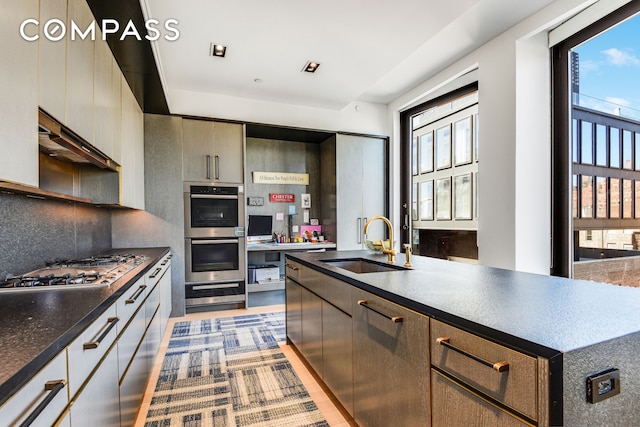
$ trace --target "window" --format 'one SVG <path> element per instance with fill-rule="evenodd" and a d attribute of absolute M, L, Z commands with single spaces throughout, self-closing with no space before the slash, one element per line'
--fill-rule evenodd
<path fill-rule="evenodd" d="M 610 271 L 607 258 L 640 255 L 640 84 L 637 80 L 638 53 L 640 49 L 640 2 L 631 2 L 554 47 L 553 58 L 554 127 L 553 144 L 553 264 L 552 273 L 556 275 L 628 285 L 640 282 L 640 268 L 625 267 L 625 271 Z M 603 264 L 594 267 L 593 260 Z"/>
<path fill-rule="evenodd" d="M 410 218 L 410 227 L 402 232 L 403 242 L 410 241 L 416 253 L 444 258 L 450 256 L 477 259 L 477 200 L 479 144 L 478 137 L 478 99 L 477 84 L 473 84 L 452 93 L 402 113 L 403 138 L 411 143 L 402 145 L 407 162 L 403 164 L 403 176 L 406 181 L 406 206 L 411 207 L 406 218 Z M 439 239 L 449 243 L 445 245 L 435 244 Z"/>

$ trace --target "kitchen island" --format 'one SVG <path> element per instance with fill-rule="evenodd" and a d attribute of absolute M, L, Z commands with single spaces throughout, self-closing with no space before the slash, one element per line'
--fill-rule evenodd
<path fill-rule="evenodd" d="M 121 339 L 121 355 L 126 347 L 134 347 L 125 351 L 129 359 L 122 361 L 136 368 L 147 363 L 133 362 L 135 354 L 144 354 L 145 358 L 151 358 L 152 349 L 159 341 L 159 333 L 166 324 L 170 299 L 170 265 L 169 248 L 128 248 L 109 251 L 108 255 L 134 253 L 145 256 L 144 261 L 109 285 L 100 284 L 55 286 L 29 289 L 5 289 L 0 291 L 0 318 L 5 326 L 0 332 L 0 350 L 3 356 L 3 363 L 0 372 L 0 410 L 3 416 L 13 413 L 12 406 L 17 399 L 11 399 L 29 387 L 38 373 L 49 368 L 59 362 L 64 371 L 56 373 L 64 377 L 63 386 L 67 385 L 80 396 L 82 389 L 88 387 L 84 380 L 72 381 L 77 372 L 92 368 L 69 363 L 68 375 L 65 353 L 71 358 L 76 340 L 86 338 L 84 345 L 80 342 L 80 351 L 85 361 L 97 357 L 97 365 L 112 357 L 117 366 L 117 352 L 110 351 L 117 343 L 116 335 Z M 109 379 L 127 385 L 123 374 L 118 376 L 117 371 L 115 378 Z M 128 331 L 136 331 L 136 340 L 126 340 Z M 37 396 L 26 393 L 29 402 Z M 73 395 L 65 390 L 60 396 Z M 39 393 L 43 390 L 37 387 L 33 389 Z M 122 365 L 119 372 L 125 372 Z M 87 377 L 94 376 L 88 371 Z"/>
<path fill-rule="evenodd" d="M 385 404 L 394 393 L 372 397 L 376 404 L 363 400 L 359 394 L 360 389 L 371 393 L 373 377 L 385 375 L 420 351 L 412 376 L 427 375 L 432 381 L 420 382 L 409 376 L 401 380 L 413 386 L 412 394 L 420 394 L 425 407 L 420 417 L 424 425 L 456 425 L 445 421 L 459 416 L 462 421 L 467 403 L 476 413 L 487 408 L 503 417 L 497 425 L 559 425 L 572 426 L 595 425 L 634 425 L 640 417 L 640 409 L 636 403 L 640 397 L 640 289 L 525 273 L 414 256 L 411 269 L 403 269 L 404 257 L 398 256 L 395 270 L 370 273 L 359 273 L 342 268 L 340 263 L 324 262 L 339 259 L 363 259 L 385 264 L 388 258 L 363 251 L 340 251 L 331 253 L 287 253 L 287 337 L 360 425 L 375 425 L 380 416 L 368 417 L 367 412 Z M 332 323 L 337 317 L 333 314 L 341 315 L 340 330 L 351 328 L 351 336 L 342 336 L 342 349 L 351 341 L 353 345 L 352 366 L 353 383 L 347 386 L 326 383 L 334 377 L 329 348 L 335 351 Z M 358 377 L 378 350 L 385 364 L 374 367 L 368 379 Z M 422 333 L 407 332 L 408 343 L 404 348 L 401 339 L 402 329 L 384 317 L 400 319 L 398 324 L 421 328 Z M 497 363 L 484 374 L 482 363 L 468 358 L 468 354 Z M 386 391 L 402 389 L 387 383 Z M 337 370 L 345 372 L 345 366 L 337 366 Z M 497 366 L 508 360 L 507 367 Z M 393 381 L 392 373 L 385 381 Z"/>

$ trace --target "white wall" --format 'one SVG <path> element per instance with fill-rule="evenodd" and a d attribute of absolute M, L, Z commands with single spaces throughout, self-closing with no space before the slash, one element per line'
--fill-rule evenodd
<path fill-rule="evenodd" d="M 386 113 L 386 106 L 378 104 L 359 102 L 351 103 L 341 110 L 308 107 L 249 99 L 237 97 L 179 90 L 173 90 L 168 93 L 172 114 L 189 115 L 267 124 L 271 124 L 320 130 L 350 132 L 386 136 L 390 130 L 387 126 Z"/>
<path fill-rule="evenodd" d="M 389 105 L 389 123 L 392 128 L 393 166 L 392 178 L 399 175 L 399 112 L 433 98 L 446 86 L 454 86 L 456 79 L 474 69 L 478 68 L 480 137 L 479 166 L 479 228 L 478 233 L 479 263 L 485 265 L 548 274 L 550 265 L 551 136 L 550 53 L 548 46 L 548 31 L 591 4 L 594 0 L 558 0 L 427 80 Z M 392 179 L 393 206 L 399 206 L 399 181 Z M 399 218 L 399 207 L 394 210 L 394 218 Z"/>

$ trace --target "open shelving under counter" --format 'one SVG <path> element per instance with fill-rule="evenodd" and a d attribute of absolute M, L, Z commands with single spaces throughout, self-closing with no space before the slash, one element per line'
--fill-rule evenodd
<path fill-rule="evenodd" d="M 336 250 L 336 244 L 332 242 L 320 242 L 314 243 L 310 242 L 300 243 L 280 243 L 271 242 L 267 243 L 247 243 L 247 254 L 248 266 L 255 265 L 260 266 L 271 265 L 278 268 L 278 279 L 258 280 L 252 284 L 247 281 L 247 293 L 258 292 L 277 291 L 285 289 L 284 253 L 289 252 L 323 252 L 327 250 Z M 248 279 L 251 276 L 247 275 Z"/>

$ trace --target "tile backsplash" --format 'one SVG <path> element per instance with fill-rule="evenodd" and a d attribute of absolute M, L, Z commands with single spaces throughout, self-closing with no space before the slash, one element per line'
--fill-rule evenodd
<path fill-rule="evenodd" d="M 22 274 L 40 267 L 44 262 L 64 258 L 72 258 L 93 255 L 111 248 L 111 210 L 77 203 L 40 199 L 19 195 L 0 193 L 0 281 L 8 274 Z"/>

